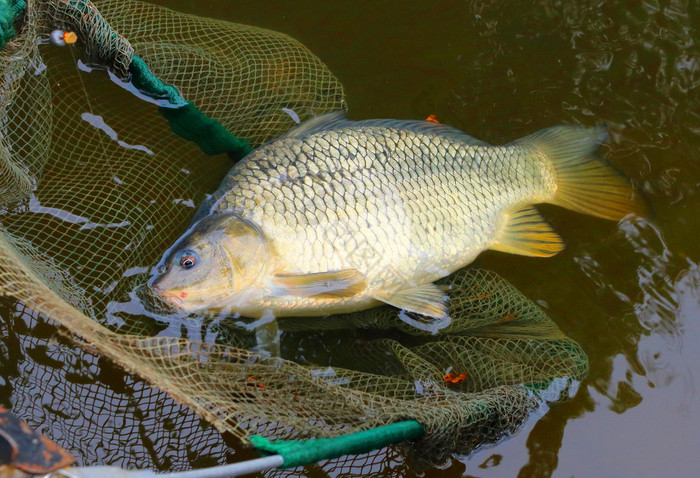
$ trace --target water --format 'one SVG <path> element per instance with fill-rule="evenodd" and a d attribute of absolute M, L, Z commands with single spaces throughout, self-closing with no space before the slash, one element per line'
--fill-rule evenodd
<path fill-rule="evenodd" d="M 551 259 L 533 259 L 489 252 L 479 258 L 480 266 L 500 273 L 544 309 L 567 335 L 581 344 L 589 357 L 591 370 L 574 399 L 551 410 L 542 420 L 528 422 L 517 436 L 466 458 L 456 457 L 442 468 L 427 471 L 430 477 L 482 476 L 694 476 L 700 468 L 700 458 L 695 450 L 700 433 L 700 386 L 697 382 L 700 353 L 694 343 L 700 340 L 700 242 L 700 201 L 696 192 L 700 183 L 700 67 L 698 6 L 692 2 L 450 2 L 334 2 L 210 1 L 164 0 L 156 2 L 182 11 L 256 25 L 291 34 L 324 60 L 345 86 L 350 118 L 424 118 L 434 113 L 439 120 L 492 143 L 506 142 L 558 123 L 607 124 L 613 140 L 603 153 L 644 192 L 652 213 L 648 219 L 623 220 L 619 225 L 552 207 L 540 209 L 567 243 L 567 250 Z M 97 359 L 83 366 L 84 380 L 107 384 L 114 390 L 130 390 L 131 397 L 116 405 L 128 410 L 145 395 L 155 406 L 143 412 L 142 423 L 93 423 L 104 428 L 104 443 L 128 427 L 149 432 L 143 449 L 123 451 L 132 456 L 94 452 L 108 462 L 136 463 L 160 457 L 157 466 L 163 470 L 183 459 L 177 451 L 162 453 L 157 444 L 176 432 L 168 422 L 155 422 L 163 414 L 191 433 L 188 443 L 205 443 L 186 457 L 193 466 L 210 463 L 223 454 L 232 462 L 252 456 L 160 395 L 150 395 L 148 387 Z M 23 386 L 48 418 L 52 411 L 42 407 L 38 384 L 22 383 L 21 361 L 4 361 L 0 394 L 6 403 L 11 390 Z M 21 313 L 11 301 L 4 302 L 6 356 L 13 357 L 23 339 Z M 392 451 L 369 458 L 380 475 L 412 474 Z M 72 354 L 52 355 L 39 347 L 29 348 L 39 360 L 69 363 Z M 309 476 L 322 476 L 321 468 L 310 467 Z M 80 444 L 80 437 L 67 437 L 69 443 Z"/>

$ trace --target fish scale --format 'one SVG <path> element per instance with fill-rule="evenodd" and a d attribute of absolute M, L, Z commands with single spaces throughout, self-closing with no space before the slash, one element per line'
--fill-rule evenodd
<path fill-rule="evenodd" d="M 189 311 L 229 307 L 230 311 L 259 318 L 266 314 L 310 316 L 361 310 L 384 302 L 423 315 L 426 327 L 444 326 L 447 313 L 445 292 L 431 283 L 467 265 L 484 249 L 542 257 L 552 256 L 564 248 L 560 238 L 531 205 L 546 202 L 605 218 L 618 219 L 631 212 L 642 213 L 645 208 L 624 178 L 594 153 L 606 136 L 601 128 L 554 127 L 502 146 L 489 145 L 453 128 L 429 122 L 389 120 L 350 121 L 335 113 L 313 119 L 254 151 L 233 167 L 219 189 L 200 207 L 192 227 L 165 256 L 166 271 L 153 282 L 164 295 Z M 177 261 L 186 256 L 204 265 L 185 271 Z"/>
<path fill-rule="evenodd" d="M 437 279 L 435 272 L 423 278 L 419 266 L 426 261 L 434 262 L 440 269 L 451 272 L 484 248 L 496 232 L 496 213 L 508 210 L 527 200 L 534 191 L 545 191 L 548 186 L 536 168 L 513 168 L 498 148 L 481 148 L 465 144 L 456 144 L 433 134 L 408 132 L 389 127 L 352 127 L 344 130 L 323 132 L 304 138 L 285 138 L 275 141 L 253 153 L 232 171 L 233 179 L 214 212 L 236 211 L 245 218 L 261 225 L 264 234 L 278 246 L 290 273 L 307 273 L 354 268 L 364 269 L 365 257 L 357 257 L 353 249 L 358 247 L 333 233 L 343 223 L 348 234 L 360 234 L 359 240 L 369 245 L 382 259 L 377 262 L 379 267 L 391 266 L 391 274 L 400 275 L 393 280 L 430 281 Z M 261 197 L 259 187 L 263 190 L 263 198 L 272 191 L 282 190 L 287 201 L 291 200 L 297 210 L 302 206 L 304 213 L 292 224 L 287 219 L 287 208 L 250 203 L 249 197 Z M 260 179 L 265 168 L 276 170 L 283 180 Z M 379 271 L 365 271 L 370 280 L 384 273 Z M 517 192 L 509 188 L 515 180 L 523 185 Z M 355 150 L 353 157 L 343 157 L 341 151 Z M 251 176 L 261 180 L 252 186 Z M 335 257 L 329 258 L 329 242 Z M 519 155 L 511 153 L 510 157 L 519 161 Z M 336 211 L 344 211 L 342 220 Z"/>

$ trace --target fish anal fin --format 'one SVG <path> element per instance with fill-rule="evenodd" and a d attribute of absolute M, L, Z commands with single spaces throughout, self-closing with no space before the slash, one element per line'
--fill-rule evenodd
<path fill-rule="evenodd" d="M 420 286 L 404 289 L 397 292 L 391 291 L 383 291 L 375 294 L 374 298 L 380 301 L 409 312 L 414 312 L 427 318 L 431 318 L 441 322 L 449 319 L 447 303 L 449 298 L 446 292 L 439 287 L 433 284 L 426 284 Z"/>
<path fill-rule="evenodd" d="M 367 288 L 366 279 L 363 274 L 353 268 L 345 270 L 296 275 L 290 274 L 278 274 L 272 277 L 270 286 L 280 293 L 301 297 L 321 296 L 326 297 L 351 297 L 358 294 Z"/>
<path fill-rule="evenodd" d="M 497 239 L 489 248 L 498 251 L 536 257 L 551 257 L 565 248 L 560 236 L 554 232 L 533 206 L 526 206 L 507 215 L 506 223 Z"/>

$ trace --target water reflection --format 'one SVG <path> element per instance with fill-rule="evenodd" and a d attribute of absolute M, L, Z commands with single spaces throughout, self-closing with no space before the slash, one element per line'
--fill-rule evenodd
<path fill-rule="evenodd" d="M 674 277 L 661 281 L 657 289 L 646 289 L 642 298 L 635 306 L 639 320 L 646 327 L 637 344 L 637 353 L 633 358 L 620 355 L 614 358 L 612 376 L 608 388 L 592 385 L 588 387 L 589 407 L 596 410 L 589 418 L 575 420 L 567 426 L 567 437 L 560 453 L 561 466 L 576 470 L 583 475 L 595 475 L 604 470 L 614 476 L 628 475 L 655 476 L 666 474 L 673 476 L 693 476 L 700 465 L 700 460 L 694 450 L 700 418 L 700 407 L 693 375 L 700 360 L 700 352 L 695 344 L 700 336 L 700 275 L 697 265 L 688 263 L 686 268 Z M 589 463 L 575 458 L 580 454 L 591 454 L 597 457 L 596 463 Z M 611 453 L 604 450 L 611 448 L 621 450 L 623 446 L 634 446 L 632 453 Z M 587 436 L 597 432 L 597 441 L 591 441 Z M 621 403 L 627 403 L 624 413 L 617 405 Z"/>
<path fill-rule="evenodd" d="M 596 381 L 597 389 L 611 398 L 617 411 L 621 413 L 628 408 L 636 406 L 643 400 L 640 393 L 631 386 L 631 373 L 645 375 L 652 386 L 667 386 L 674 377 L 684 383 L 683 403 L 693 401 L 694 387 L 689 367 L 677 354 L 682 342 L 683 325 L 678 312 L 686 295 L 697 296 L 697 266 L 688 258 L 681 258 L 671 252 L 658 228 L 644 219 L 634 219 L 620 223 L 618 236 L 624 236 L 624 242 L 615 236 L 598 247 L 591 247 L 586 254 L 574 259 L 586 276 L 597 285 L 599 297 L 611 296 L 624 305 L 612 319 L 617 320 L 628 330 L 624 336 L 617 330 L 618 340 L 629 342 L 623 348 L 623 354 L 615 356 L 612 362 L 612 372 L 608 385 L 605 380 Z M 619 263 L 636 264 L 636 268 L 619 268 Z M 622 363 L 629 363 L 631 369 L 622 373 Z M 676 350 L 675 357 L 666 357 L 668 353 Z"/>

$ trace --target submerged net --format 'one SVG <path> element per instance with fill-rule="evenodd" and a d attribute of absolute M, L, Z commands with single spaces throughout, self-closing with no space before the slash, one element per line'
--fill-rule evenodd
<path fill-rule="evenodd" d="M 115 84 L 104 73 L 75 65 L 79 55 L 85 65 L 100 65 L 122 80 L 132 73 L 135 53 L 161 81 L 176 87 L 181 97 L 237 137 L 256 145 L 281 134 L 294 124 L 289 111 L 303 118 L 344 107 L 341 86 L 324 65 L 300 44 L 283 35 L 261 29 L 191 16 L 136 1 L 30 1 L 16 28 L 19 34 L 9 41 L 0 54 L 0 291 L 71 331 L 104 356 L 160 388 L 213 425 L 245 441 L 254 435 L 282 438 L 334 436 L 412 418 L 426 426 L 426 436 L 409 450 L 426 463 L 437 463 L 453 452 L 465 453 L 512 432 L 542 400 L 541 393 L 553 385 L 564 390 L 568 380 L 580 380 L 587 371 L 587 359 L 578 345 L 563 335 L 538 307 L 495 274 L 469 269 L 450 277 L 452 325 L 433 336 L 408 327 L 391 307 L 331 318 L 282 320 L 282 358 L 256 351 L 256 333 L 226 321 L 211 323 L 150 314 L 142 305 L 134 287 L 145 282 L 150 268 L 188 225 L 198 204 L 219 184 L 232 163 L 226 155 L 208 156 L 194 143 L 175 135 L 154 106 Z M 82 44 L 76 49 L 36 43 L 56 27 L 77 31 Z M 342 461 L 328 466 L 344 470 Z"/>

